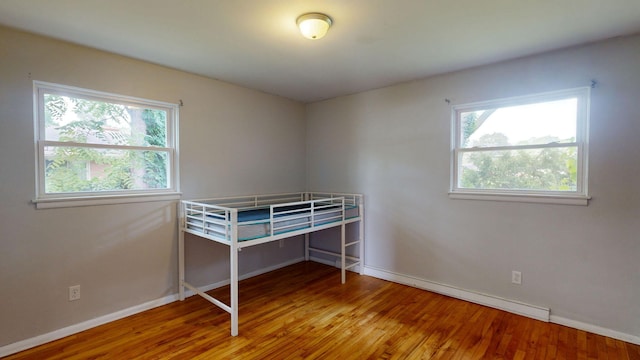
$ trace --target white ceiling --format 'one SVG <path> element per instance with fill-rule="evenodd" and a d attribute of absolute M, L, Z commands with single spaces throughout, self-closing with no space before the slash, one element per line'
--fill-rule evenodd
<path fill-rule="evenodd" d="M 304 102 L 310 102 L 385 86 L 437 74 L 617 36 L 640 32 L 640 0 L 310 0 L 0 0 L 0 24 L 195 73 Z M 334 24 L 324 39 L 314 41 L 303 38 L 296 29 L 295 19 L 304 12 L 324 12 L 333 18 Z"/>

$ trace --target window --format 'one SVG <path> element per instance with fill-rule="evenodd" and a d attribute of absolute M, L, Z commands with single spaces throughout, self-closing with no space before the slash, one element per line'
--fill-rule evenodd
<path fill-rule="evenodd" d="M 457 105 L 453 107 L 452 175 L 450 197 L 455 198 L 561 203 L 587 205 L 587 142 L 589 87 L 569 90 L 469 104 Z"/>
<path fill-rule="evenodd" d="M 35 110 L 37 186 L 35 202 L 39 208 L 164 199 L 172 196 L 177 199 L 177 129 L 178 105 L 35 81 L 34 86 Z"/>

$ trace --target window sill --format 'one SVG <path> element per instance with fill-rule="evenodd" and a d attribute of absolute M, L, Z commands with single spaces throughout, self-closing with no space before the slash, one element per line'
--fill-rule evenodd
<path fill-rule="evenodd" d="M 36 209 L 46 209 L 57 208 L 78 207 L 87 206 L 106 205 L 132 203 L 145 202 L 178 200 L 181 196 L 181 193 L 175 192 L 169 193 L 138 194 L 132 195 L 110 195 L 102 196 L 80 197 L 68 197 L 54 198 L 36 199 L 32 201 L 36 206 Z"/>
<path fill-rule="evenodd" d="M 588 196 L 576 195 L 572 196 L 564 195 L 552 195 L 530 194 L 515 194 L 493 193 L 479 193 L 457 192 L 449 192 L 449 199 L 474 200 L 509 202 L 536 203 L 549 204 L 556 204 L 580 206 L 587 206 L 589 201 L 591 198 Z"/>

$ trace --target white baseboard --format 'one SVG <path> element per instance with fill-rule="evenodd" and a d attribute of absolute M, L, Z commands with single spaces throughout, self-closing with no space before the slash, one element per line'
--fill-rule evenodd
<path fill-rule="evenodd" d="M 155 300 L 151 301 L 125 309 L 93 319 L 76 324 L 31 338 L 20 341 L 0 347 L 0 358 L 62 338 L 114 321 L 142 312 L 180 300 L 178 294 L 174 294 Z M 303 261 L 305 257 L 301 257 L 289 261 L 264 268 L 239 276 L 239 279 L 242 280 L 259 275 L 284 267 Z M 201 287 L 201 290 L 207 291 L 230 284 L 230 280 L 226 280 Z M 184 295 L 191 296 L 195 294 L 191 291 L 187 291 Z"/>
<path fill-rule="evenodd" d="M 423 289 L 471 302 L 487 306 L 539 320 L 558 324 L 635 344 L 640 346 L 640 337 L 633 335 L 570 319 L 565 318 L 550 314 L 550 309 L 493 296 L 462 289 L 426 280 L 371 267 L 365 266 L 364 274 L 374 277 Z"/>
<path fill-rule="evenodd" d="M 410 276 L 396 273 L 368 266 L 365 265 L 364 274 L 374 277 L 434 292 L 474 303 L 502 310 L 535 319 L 547 322 L 549 321 L 550 309 L 511 300 L 467 290 Z"/>
<path fill-rule="evenodd" d="M 604 336 L 620 340 L 638 345 L 640 345 L 640 336 L 636 336 L 605 328 L 599 326 L 578 321 L 569 319 L 554 315 L 550 315 L 550 322 L 561 325 L 585 331 Z"/>
<path fill-rule="evenodd" d="M 148 310 L 171 303 L 178 300 L 178 295 L 174 294 L 125 309 L 76 324 L 60 329 L 41 335 L 4 346 L 0 348 L 0 357 L 6 356 L 68 336 L 114 321 Z"/>

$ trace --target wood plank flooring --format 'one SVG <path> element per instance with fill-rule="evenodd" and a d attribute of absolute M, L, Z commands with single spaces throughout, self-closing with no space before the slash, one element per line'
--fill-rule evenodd
<path fill-rule="evenodd" d="M 308 359 L 633 359 L 640 359 L 640 346 L 558 325 L 546 323 L 421 290 L 369 277 L 350 273 L 346 285 L 341 285 L 338 269 L 311 262 L 303 262 L 240 282 L 240 336 L 229 336 L 229 315 L 198 296 L 157 308 L 12 355 L 5 359 Z M 228 287 L 209 292 L 228 301 Z"/>

